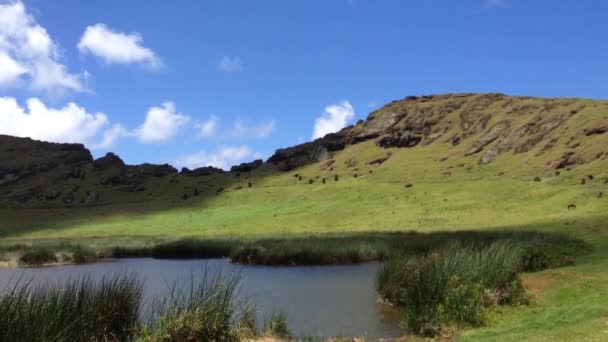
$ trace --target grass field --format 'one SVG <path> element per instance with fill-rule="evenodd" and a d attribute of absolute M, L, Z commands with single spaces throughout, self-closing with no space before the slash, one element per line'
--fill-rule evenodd
<path fill-rule="evenodd" d="M 190 239 L 233 241 L 252 241 L 262 239 L 285 239 L 336 236 L 344 238 L 365 236 L 370 241 L 384 233 L 413 231 L 422 233 L 472 231 L 504 232 L 535 231 L 564 234 L 587 241 L 593 248 L 592 252 L 578 258 L 575 265 L 524 275 L 524 281 L 536 298 L 530 306 L 498 309 L 489 327 L 465 331 L 461 340 L 567 340 L 600 341 L 608 339 L 608 169 L 608 158 L 599 158 L 569 170 L 563 169 L 557 174 L 548 162 L 559 159 L 569 148 L 561 145 L 543 154 L 538 153 L 543 144 L 524 154 L 506 153 L 489 165 L 478 165 L 479 156 L 462 157 L 473 141 L 466 140 L 458 146 L 448 149 L 439 143 L 408 149 L 380 149 L 370 141 L 351 146 L 333 155 L 333 170 L 323 162 L 308 165 L 286 173 L 279 173 L 266 166 L 246 175 L 227 174 L 201 178 L 180 175 L 172 184 L 168 179 L 156 179 L 146 186 L 151 190 L 149 199 L 134 199 L 130 195 L 102 194 L 103 201 L 97 206 L 73 208 L 0 208 L 0 247 L 7 251 L 15 246 L 70 244 L 84 245 L 95 250 L 107 250 L 115 247 L 144 248 L 185 238 Z M 590 155 L 606 149 L 608 134 L 578 138 Z M 580 120 L 569 131 L 580 131 L 587 121 Z M 366 165 L 373 160 L 389 157 L 379 166 Z M 568 210 L 569 204 L 576 204 L 576 209 Z M 219 187 L 226 189 L 217 195 Z M 196 187 L 199 196 L 192 195 Z"/>

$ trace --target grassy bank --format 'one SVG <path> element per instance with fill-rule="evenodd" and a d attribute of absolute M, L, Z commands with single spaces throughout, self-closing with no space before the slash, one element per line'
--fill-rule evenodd
<path fill-rule="evenodd" d="M 149 257 L 165 259 L 228 258 L 233 262 L 243 264 L 270 265 L 314 265 L 351 264 L 363 262 L 384 260 L 395 254 L 420 255 L 454 242 L 474 246 L 487 246 L 495 243 L 516 244 L 526 251 L 526 259 L 530 269 L 541 269 L 558 264 L 566 264 L 573 261 L 575 257 L 591 250 L 586 242 L 566 234 L 529 231 L 502 231 L 468 231 L 423 233 L 413 232 L 378 232 L 347 234 L 323 234 L 305 237 L 242 240 L 230 239 L 182 239 L 145 245 L 109 247 L 105 246 L 94 250 L 76 245 L 63 243 L 58 244 L 44 243 L 29 245 L 10 245 L 0 248 L 0 253 L 15 255 L 20 265 L 29 265 L 33 266 L 57 262 L 59 255 L 63 260 L 78 263 L 96 260 L 97 256 L 116 258 L 139 257 Z"/>

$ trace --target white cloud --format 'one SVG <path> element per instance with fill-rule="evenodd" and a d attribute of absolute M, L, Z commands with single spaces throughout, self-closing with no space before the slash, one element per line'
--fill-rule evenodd
<path fill-rule="evenodd" d="M 226 72 L 238 72 L 242 70 L 242 64 L 240 58 L 236 57 L 231 57 L 225 56 L 218 62 L 217 66 L 218 70 Z"/>
<path fill-rule="evenodd" d="M 119 140 L 123 138 L 130 137 L 134 135 L 131 131 L 127 130 L 123 125 L 119 124 L 115 124 L 108 129 L 104 131 L 100 142 L 92 145 L 91 148 L 96 149 L 101 149 L 108 148 L 112 146 Z"/>
<path fill-rule="evenodd" d="M 335 104 L 326 107 L 324 113 L 316 119 L 312 137 L 313 140 L 325 136 L 326 134 L 336 132 L 346 126 L 348 122 L 354 118 L 355 114 L 353 106 L 347 101 L 342 101 L 341 103 Z"/>
<path fill-rule="evenodd" d="M 61 108 L 56 109 L 47 107 L 42 101 L 36 98 L 31 98 L 26 101 L 26 108 L 21 107 L 15 98 L 7 97 L 0 97 L 0 134 L 4 134 L 22 137 L 28 137 L 41 140 L 55 142 L 93 143 L 100 131 L 109 124 L 109 118 L 103 113 L 90 113 L 84 108 L 72 102 Z"/>
<path fill-rule="evenodd" d="M 78 44 L 78 48 L 81 53 L 87 53 L 100 58 L 109 64 L 140 64 L 153 69 L 158 69 L 163 65 L 159 57 L 150 49 L 143 46 L 143 38 L 138 32 L 128 33 L 115 31 L 102 23 L 98 23 L 87 27 Z"/>
<path fill-rule="evenodd" d="M 181 156 L 175 160 L 175 164 L 181 167 L 187 167 L 192 169 L 205 166 L 213 166 L 227 170 L 232 166 L 253 157 L 259 157 L 259 154 L 254 152 L 250 147 L 243 145 L 244 146 L 228 147 L 221 147 L 212 152 L 202 150 L 195 153 Z"/>
<path fill-rule="evenodd" d="M 219 125 L 219 119 L 220 118 L 215 115 L 211 115 L 209 119 L 204 121 L 197 122 L 194 126 L 198 129 L 198 133 L 200 137 L 202 137 L 206 138 L 211 137 L 215 135 Z"/>
<path fill-rule="evenodd" d="M 271 134 L 274 129 L 275 125 L 275 121 L 270 121 L 252 125 L 248 122 L 243 120 L 237 120 L 230 131 L 230 135 L 236 138 L 247 139 L 247 138 L 256 139 L 261 139 L 266 137 Z"/>
<path fill-rule="evenodd" d="M 21 78 L 27 71 L 27 69 L 4 52 L 0 50 L 0 87 L 5 86 L 16 85 L 21 83 Z"/>
<path fill-rule="evenodd" d="M 56 94 L 67 90 L 78 91 L 84 91 L 85 89 L 81 81 L 82 76 L 69 73 L 65 65 L 61 63 L 61 55 L 59 45 L 53 41 L 47 31 L 29 14 L 21 1 L 17 1 L 0 4 L 0 75 L 0 87 L 20 87 L 27 83 L 33 90 L 44 91 Z"/>
<path fill-rule="evenodd" d="M 150 108 L 144 122 L 133 134 L 142 142 L 148 143 L 151 142 L 162 142 L 167 141 L 177 135 L 178 131 L 190 121 L 190 117 L 180 113 L 176 112 L 176 108 L 173 102 L 168 101 L 163 103 L 161 107 L 154 107 Z"/>

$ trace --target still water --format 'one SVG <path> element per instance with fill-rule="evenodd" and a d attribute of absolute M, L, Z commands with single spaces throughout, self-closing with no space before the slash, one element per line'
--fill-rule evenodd
<path fill-rule="evenodd" d="M 234 265 L 222 259 L 193 260 L 121 259 L 96 264 L 20 269 L 0 269 L 0 289 L 4 289 L 21 279 L 35 284 L 60 282 L 86 275 L 98 280 L 104 276 L 123 272 L 136 274 L 144 283 L 144 303 L 150 303 L 152 299 L 170 295 L 173 285 L 189 287 L 191 279 L 195 279 L 206 269 L 212 272 L 219 271 L 223 274 L 237 273 L 241 280 L 239 296 L 255 305 L 260 321 L 274 312 L 282 312 L 286 314 L 290 330 L 298 336 L 366 336 L 370 341 L 383 337 L 395 337 L 403 334 L 399 326 L 398 314 L 389 308 L 377 303 L 378 296 L 374 289 L 374 278 L 380 264 L 376 263 L 343 266 L 283 267 L 250 266 Z"/>

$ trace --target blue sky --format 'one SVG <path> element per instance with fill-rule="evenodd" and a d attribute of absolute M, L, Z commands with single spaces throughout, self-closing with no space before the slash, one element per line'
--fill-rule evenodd
<path fill-rule="evenodd" d="M 306 141 L 361 119 L 377 106 L 410 95 L 450 92 L 489 91 L 520 95 L 608 98 L 608 2 L 601 0 L 480 0 L 374 1 L 370 0 L 248 1 L 127 1 L 33 0 L 20 2 L 0 1 L 0 133 L 53 141 L 86 143 L 96 157 L 113 150 L 129 163 L 154 162 L 193 167 L 210 164 L 222 167 L 271 155 L 275 149 Z"/>

